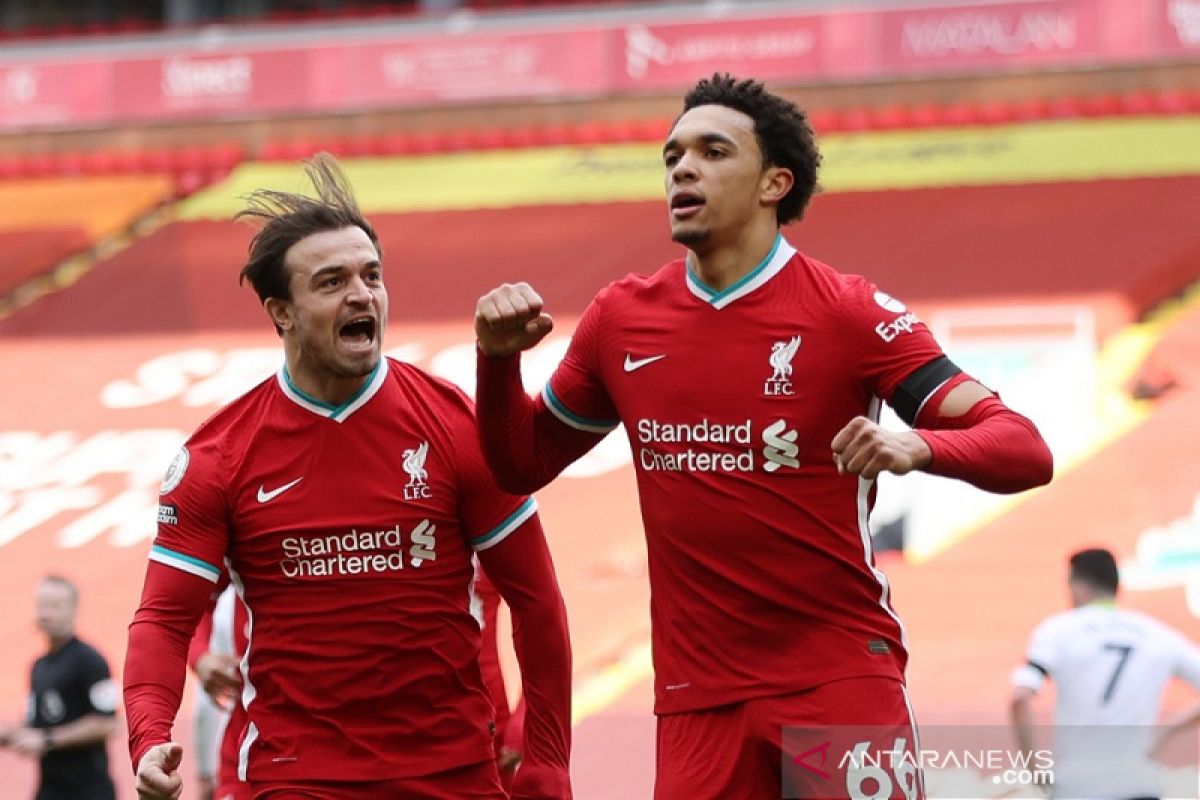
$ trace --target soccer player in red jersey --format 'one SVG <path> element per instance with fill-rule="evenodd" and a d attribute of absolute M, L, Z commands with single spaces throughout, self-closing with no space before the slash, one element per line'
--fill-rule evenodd
<path fill-rule="evenodd" d="M 332 158 L 322 155 L 306 166 L 320 199 L 264 190 L 252 194 L 246 214 L 262 222 L 242 274 L 254 287 L 283 341 L 284 364 L 278 373 L 214 415 L 192 435 L 167 472 L 141 603 L 130 627 L 124 683 L 131 752 L 141 798 L 177 798 L 181 749 L 169 736 L 184 680 L 188 641 L 224 568 L 248 610 L 249 642 L 241 664 L 241 701 L 248 719 L 239 745 L 239 775 L 256 799 L 503 798 L 493 750 L 493 710 L 479 667 L 481 629 L 471 611 L 476 556 L 513 612 L 515 645 L 528 701 L 523 765 L 513 783 L 514 798 L 569 798 L 570 653 L 565 612 L 533 499 L 499 490 L 480 455 L 471 403 L 457 388 L 380 353 L 388 309 L 378 237 L 357 209 L 351 189 Z"/>
<path fill-rule="evenodd" d="M 518 354 L 539 342 L 553 327 L 539 295 L 528 284 L 504 285 L 480 298 L 474 322 L 478 341 L 478 419 L 484 455 L 503 488 L 533 492 L 623 422 L 632 449 L 648 546 L 658 728 L 656 798 L 723 799 L 781 797 L 781 733 L 783 725 L 899 725 L 911 747 L 911 719 L 904 687 L 905 635 L 891 602 L 887 579 L 874 562 L 867 520 L 878 474 L 919 470 L 966 480 L 989 491 L 1016 492 L 1050 481 L 1053 458 L 1034 425 L 949 361 L 919 317 L 864 278 L 842 274 L 792 248 L 779 226 L 800 218 L 816 186 L 820 156 L 803 112 L 757 83 L 716 75 L 692 88 L 662 150 L 671 235 L 689 251 L 651 276 L 631 275 L 603 289 L 584 312 L 567 354 L 538 398 L 522 391 Z M 914 430 L 894 433 L 876 424 L 882 402 L 888 402 Z M 847 789 L 817 788 L 812 796 L 846 796 Z"/>

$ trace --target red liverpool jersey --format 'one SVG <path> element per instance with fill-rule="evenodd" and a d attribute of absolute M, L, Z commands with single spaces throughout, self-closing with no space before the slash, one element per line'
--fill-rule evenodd
<path fill-rule="evenodd" d="M 377 780 L 427 774 L 492 759 L 491 704 L 479 670 L 480 627 L 471 613 L 474 551 L 497 544 L 536 512 L 533 500 L 505 494 L 496 488 L 479 453 L 470 403 L 457 389 L 406 364 L 385 358 L 358 395 L 337 409 L 301 394 L 282 371 L 218 413 L 193 435 L 168 472 L 151 560 L 216 581 L 224 563 L 247 609 L 249 639 L 242 664 L 246 726 L 238 748 L 241 780 Z"/>
<path fill-rule="evenodd" d="M 903 628 L 891 606 L 887 579 L 875 564 L 867 521 L 875 482 L 838 473 L 832 457 L 831 440 L 857 414 L 877 420 L 881 404 L 908 374 L 942 354 L 926 326 L 900 303 L 860 277 L 845 275 L 800 254 L 779 236 L 770 255 L 740 282 L 719 293 L 702 284 L 679 259 L 650 277 L 632 275 L 604 289 L 585 312 L 565 358 L 542 393 L 545 404 L 565 425 L 600 433 L 623 423 L 632 449 L 648 546 L 657 712 L 668 713 L 706 708 L 756 696 L 790 692 L 844 677 L 882 675 L 902 679 L 906 656 Z"/>

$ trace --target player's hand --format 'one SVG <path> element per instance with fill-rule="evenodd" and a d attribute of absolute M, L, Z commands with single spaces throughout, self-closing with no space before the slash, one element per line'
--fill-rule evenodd
<path fill-rule="evenodd" d="M 889 431 L 862 416 L 852 419 L 834 438 L 831 444 L 834 460 L 840 474 L 856 474 L 872 480 L 885 471 L 900 475 L 923 468 L 929 464 L 932 458 L 932 452 L 922 438 L 912 431 L 897 432 Z"/>
<path fill-rule="evenodd" d="M 571 800 L 572 794 L 569 775 L 566 770 L 543 765 L 526 763 L 519 765 L 511 786 L 510 795 L 511 800 Z"/>
<path fill-rule="evenodd" d="M 197 660 L 195 671 L 203 689 L 218 707 L 226 711 L 230 709 L 233 699 L 240 690 L 242 685 L 237 659 L 230 655 L 221 653 L 207 652 Z"/>
<path fill-rule="evenodd" d="M 174 742 L 151 747 L 143 756 L 138 764 L 136 785 L 139 800 L 178 800 L 182 791 L 182 778 L 178 771 L 182 758 L 182 747 Z"/>
<path fill-rule="evenodd" d="M 31 758 L 40 758 L 45 751 L 45 736 L 42 730 L 25 727 L 14 730 L 10 733 L 7 740 L 7 746 L 20 755 Z"/>
<path fill-rule="evenodd" d="M 504 284 L 482 296 L 477 303 L 475 318 L 475 329 L 480 351 L 488 356 L 508 356 L 532 348 L 553 330 L 553 319 L 543 312 L 543 300 L 528 284 L 523 282 L 515 284 Z"/>

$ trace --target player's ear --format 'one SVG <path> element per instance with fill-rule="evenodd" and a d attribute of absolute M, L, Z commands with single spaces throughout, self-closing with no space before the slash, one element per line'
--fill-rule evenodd
<path fill-rule="evenodd" d="M 291 330 L 294 324 L 291 305 L 288 301 L 278 298 L 270 297 L 263 301 L 264 309 L 280 333 Z"/>
<path fill-rule="evenodd" d="M 778 204 L 790 191 L 794 185 L 795 181 L 792 171 L 788 168 L 775 166 L 768 166 L 763 172 L 761 184 L 760 201 L 765 205 Z"/>

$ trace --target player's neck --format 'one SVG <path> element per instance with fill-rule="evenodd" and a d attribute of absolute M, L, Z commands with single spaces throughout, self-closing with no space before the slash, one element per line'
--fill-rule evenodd
<path fill-rule="evenodd" d="M 773 251 L 779 232 L 775 227 L 753 230 L 747 229 L 746 234 L 730 245 L 690 248 L 687 260 L 688 268 L 704 285 L 718 292 L 725 290 L 761 266 Z"/>
<path fill-rule="evenodd" d="M 48 637 L 48 652 L 52 654 L 57 652 L 61 649 L 74 638 L 74 633 L 72 632 L 64 636 Z"/>

